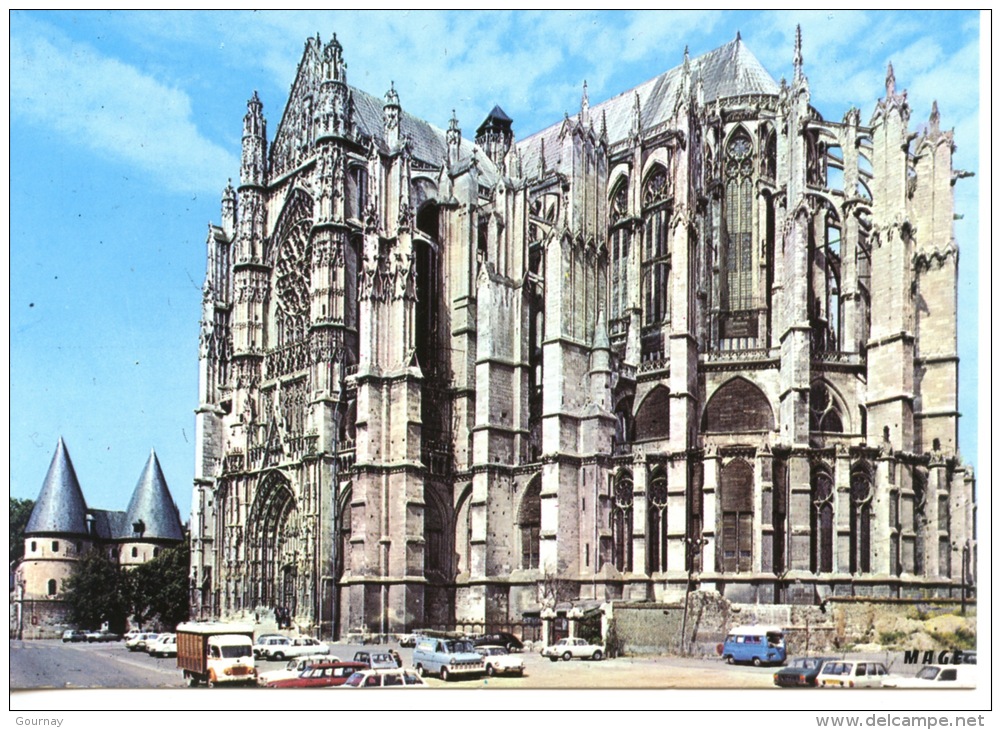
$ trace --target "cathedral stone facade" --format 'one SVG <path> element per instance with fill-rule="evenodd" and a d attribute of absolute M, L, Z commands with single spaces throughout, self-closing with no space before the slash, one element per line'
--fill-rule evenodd
<path fill-rule="evenodd" d="M 676 601 L 695 586 L 747 603 L 819 603 L 829 596 L 913 597 L 956 596 L 970 583 L 975 559 L 974 482 L 957 451 L 957 246 L 953 236 L 953 133 L 940 128 L 937 108 L 914 134 L 907 100 L 889 68 L 884 95 L 866 123 L 856 108 L 827 121 L 812 107 L 798 32 L 790 81 L 775 82 L 738 37 L 618 96 L 591 107 L 585 84 L 577 113 L 516 142 L 514 121 L 496 106 L 468 140 L 453 113 L 444 131 L 409 114 L 394 87 L 381 100 L 349 85 L 338 40 L 308 39 L 291 94 L 272 137 L 256 92 L 244 115 L 241 179 L 223 193 L 221 223 L 209 231 L 201 340 L 196 472 L 191 520 L 193 615 L 228 617 L 284 605 L 299 624 L 319 631 L 384 633 L 469 622 L 499 627 L 535 617 L 555 599 Z"/>

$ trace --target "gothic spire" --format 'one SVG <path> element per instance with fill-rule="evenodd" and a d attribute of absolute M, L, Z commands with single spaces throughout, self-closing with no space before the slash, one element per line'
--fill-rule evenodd
<path fill-rule="evenodd" d="M 888 99 L 895 95 L 895 76 L 891 60 L 888 64 L 886 79 L 885 83 L 886 89 L 886 95 Z"/>
<path fill-rule="evenodd" d="M 929 119 L 929 125 L 928 132 L 931 134 L 937 134 L 940 130 L 940 116 L 937 104 L 937 100 L 933 100 L 931 112 Z"/>
<path fill-rule="evenodd" d="M 793 60 L 794 72 L 794 81 L 800 80 L 803 76 L 802 40 L 801 26 L 797 24 L 794 48 L 794 56 Z"/>
<path fill-rule="evenodd" d="M 25 535 L 40 533 L 87 535 L 86 521 L 87 507 L 71 460 L 63 439 L 60 437 L 40 493 L 24 531 Z"/>
<path fill-rule="evenodd" d="M 630 132 L 629 137 L 632 143 L 636 143 L 640 139 L 641 133 L 641 104 L 638 92 L 634 92 L 634 103 L 631 111 L 630 128 Z"/>
<path fill-rule="evenodd" d="M 587 89 L 587 81 L 584 79 L 581 101 L 579 120 L 582 128 L 587 128 L 589 121 L 589 101 Z"/>
<path fill-rule="evenodd" d="M 137 483 L 129 504 L 123 529 L 126 533 L 121 537 L 139 536 L 147 540 L 153 539 L 182 540 L 183 534 L 177 509 L 172 499 L 155 452 L 151 450 L 150 455 Z"/>

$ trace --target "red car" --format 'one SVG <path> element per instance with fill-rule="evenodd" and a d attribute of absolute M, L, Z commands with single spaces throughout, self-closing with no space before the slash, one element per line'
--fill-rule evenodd
<path fill-rule="evenodd" d="M 350 676 L 356 672 L 367 669 L 367 665 L 357 662 L 319 662 L 308 667 L 297 677 L 289 679 L 279 680 L 269 684 L 270 687 L 289 688 L 300 688 L 340 686 L 345 683 Z"/>

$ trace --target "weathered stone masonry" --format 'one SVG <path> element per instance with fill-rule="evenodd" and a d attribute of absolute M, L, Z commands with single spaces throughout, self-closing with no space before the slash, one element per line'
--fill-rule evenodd
<path fill-rule="evenodd" d="M 740 602 L 813 604 L 831 595 L 892 596 L 955 595 L 975 574 L 974 481 L 957 452 L 956 243 L 953 238 L 953 134 L 940 128 L 937 107 L 917 136 L 910 131 L 910 107 L 889 69 L 885 95 L 865 125 L 857 108 L 830 122 L 813 109 L 798 36 L 790 82 L 776 83 L 738 38 L 593 107 L 585 89 L 576 115 L 516 143 L 511 119 L 496 106 L 468 142 L 454 116 L 443 131 L 407 113 L 395 87 L 381 101 L 347 84 L 341 44 L 309 39 L 287 105 L 272 139 L 256 92 L 247 105 L 239 186 L 223 193 L 221 224 L 209 230 L 201 341 L 197 465 L 192 513 L 192 603 L 196 615 L 229 616 L 284 604 L 302 625 L 340 632 L 386 633 L 459 621 L 506 624 L 537 616 L 555 580 L 576 599 L 676 601 L 692 583 Z"/>

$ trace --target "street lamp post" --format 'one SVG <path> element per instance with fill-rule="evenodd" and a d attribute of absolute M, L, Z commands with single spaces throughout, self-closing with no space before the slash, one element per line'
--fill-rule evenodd
<path fill-rule="evenodd" d="M 687 578 L 685 600 L 683 612 L 683 621 L 680 644 L 680 649 L 682 654 L 686 654 L 685 646 L 687 627 L 687 620 L 690 594 L 692 589 L 693 581 L 693 577 L 695 570 L 695 559 L 702 547 L 708 543 L 707 539 L 700 537 L 686 537 L 684 540 L 686 547 L 687 569 Z"/>

